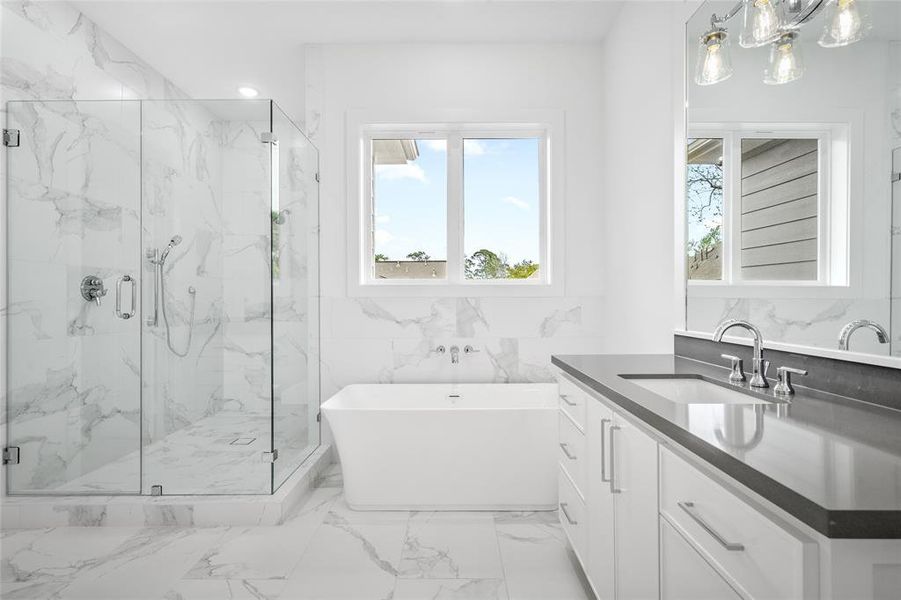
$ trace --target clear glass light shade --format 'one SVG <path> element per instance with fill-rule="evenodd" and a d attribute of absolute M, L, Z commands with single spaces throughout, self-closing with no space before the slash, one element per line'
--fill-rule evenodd
<path fill-rule="evenodd" d="M 869 17 L 863 9 L 859 0 L 829 0 L 824 11 L 824 27 L 818 43 L 824 47 L 838 47 L 845 46 L 860 40 L 869 32 L 871 25 Z"/>
<path fill-rule="evenodd" d="M 797 33 L 786 33 L 778 41 L 773 43 L 770 50 L 769 60 L 764 77 L 764 83 L 772 85 L 781 85 L 799 79 L 804 73 L 803 57 L 801 53 L 800 45 L 797 41 Z"/>
<path fill-rule="evenodd" d="M 699 47 L 695 75 L 695 82 L 699 85 L 712 85 L 728 78 L 733 74 L 728 37 L 727 33 L 723 30 L 714 30 L 701 37 Z"/>
<path fill-rule="evenodd" d="M 764 46 L 777 40 L 781 33 L 782 21 L 776 8 L 774 0 L 745 0 L 742 31 L 739 37 L 740 46 L 747 48 Z"/>

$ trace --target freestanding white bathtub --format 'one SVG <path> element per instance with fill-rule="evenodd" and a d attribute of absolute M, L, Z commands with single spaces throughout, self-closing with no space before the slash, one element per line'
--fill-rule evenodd
<path fill-rule="evenodd" d="M 556 465 L 557 407 L 555 384 L 362 384 L 347 386 L 320 407 L 333 433 L 342 465 L 346 500 L 351 508 L 361 510 L 537 510 L 557 507 Z"/>

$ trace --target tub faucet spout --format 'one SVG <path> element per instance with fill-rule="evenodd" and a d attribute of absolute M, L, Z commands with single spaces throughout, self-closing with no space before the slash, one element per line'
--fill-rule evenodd
<path fill-rule="evenodd" d="M 454 345 L 450 349 L 451 360 L 452 364 L 459 364 L 459 352 L 460 350 L 458 346 Z"/>

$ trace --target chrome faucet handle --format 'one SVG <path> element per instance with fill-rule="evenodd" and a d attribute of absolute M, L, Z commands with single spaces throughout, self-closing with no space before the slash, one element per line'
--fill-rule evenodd
<path fill-rule="evenodd" d="M 446 347 L 443 345 L 439 345 L 435 350 L 436 353 L 442 355 L 446 353 Z"/>
<path fill-rule="evenodd" d="M 470 345 L 466 345 L 463 349 L 463 352 L 466 354 L 477 353 L 481 351 L 477 349 Z"/>
<path fill-rule="evenodd" d="M 791 375 L 793 374 L 805 376 L 809 371 L 785 366 L 782 366 L 777 369 L 777 377 L 778 381 L 774 389 L 774 395 L 779 396 L 790 396 L 794 394 L 794 389 L 791 384 Z"/>
<path fill-rule="evenodd" d="M 729 381 L 735 383 L 744 382 L 746 378 L 743 368 L 743 360 L 739 357 L 727 354 L 721 354 L 721 357 L 731 361 L 731 371 L 729 377 Z"/>

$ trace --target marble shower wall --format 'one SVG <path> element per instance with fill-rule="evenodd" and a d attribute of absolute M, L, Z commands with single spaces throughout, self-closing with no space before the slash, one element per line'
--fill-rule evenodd
<path fill-rule="evenodd" d="M 15 439 L 5 441 L 6 427 L 0 427 L 4 442 L 23 446 L 22 463 L 10 472 L 13 490 L 53 490 L 79 476 L 139 448 L 140 350 L 137 346 L 139 319 L 124 321 L 113 316 L 113 291 L 99 307 L 82 301 L 76 289 L 88 269 L 103 278 L 107 289 L 114 289 L 116 277 L 140 269 L 139 241 L 140 181 L 140 114 L 137 103 L 92 103 L 85 100 L 117 100 L 142 97 L 179 98 L 185 95 L 146 63 L 99 28 L 67 2 L 2 2 L 2 73 L 0 77 L 0 106 L 5 122 L 16 120 L 23 132 L 23 147 L 0 151 L 0 176 L 10 178 L 12 228 L 4 218 L 4 235 L 9 228 L 11 256 L 0 258 L 14 284 L 11 297 L 3 290 L 0 336 L 10 339 L 12 373 L 6 373 L 4 356 L 1 389 L 12 388 L 10 411 Z M 132 479 L 116 483 L 117 491 L 138 490 L 137 468 Z M 7 101 L 42 100 L 43 104 L 14 104 L 16 115 L 6 114 Z M 104 492 L 105 486 L 82 478 L 79 489 Z M 7 186 L 0 186 L 0 210 L 6 210 Z M 7 173 L 7 153 L 12 152 L 14 174 Z"/>
<path fill-rule="evenodd" d="M 145 325 L 143 340 L 143 441 L 145 445 L 157 444 L 168 436 L 218 412 L 223 409 L 222 301 L 223 291 L 223 204 L 222 125 L 219 117 L 204 104 L 189 100 L 142 101 L 143 151 L 142 159 L 143 215 L 142 249 L 163 250 L 174 235 L 182 236 L 182 242 L 173 248 L 164 266 L 164 296 L 160 296 L 154 312 L 154 271 L 149 261 L 143 259 L 143 315 L 156 321 Z M 168 473 L 149 468 L 145 460 L 142 487 L 146 493 L 152 485 L 163 485 L 167 493 L 190 492 L 170 486 Z M 169 348 L 170 343 L 176 352 L 188 354 L 182 358 Z M 189 288 L 195 289 L 193 308 Z M 169 322 L 167 342 L 166 316 Z"/>

